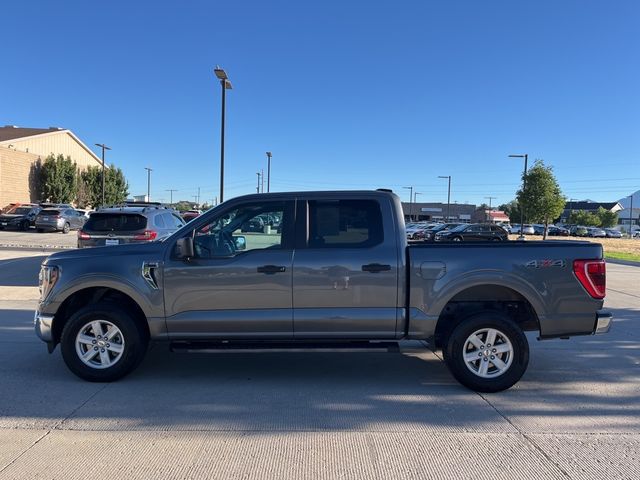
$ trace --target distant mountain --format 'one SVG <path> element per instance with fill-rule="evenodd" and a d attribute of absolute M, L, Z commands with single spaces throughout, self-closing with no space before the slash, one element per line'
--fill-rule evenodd
<path fill-rule="evenodd" d="M 633 198 L 633 208 L 640 208 L 640 190 L 639 190 L 632 194 Z M 631 199 L 627 196 L 617 201 L 625 209 L 630 208 Z"/>

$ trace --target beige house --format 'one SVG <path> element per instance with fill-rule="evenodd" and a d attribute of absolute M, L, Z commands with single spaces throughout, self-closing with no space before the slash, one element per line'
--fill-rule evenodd
<path fill-rule="evenodd" d="M 93 152 L 69 130 L 58 128 L 39 129 L 35 128 L 21 128 L 13 126 L 0 127 L 0 207 L 15 202 L 26 203 L 39 201 L 34 175 L 34 166 L 39 161 L 43 162 L 49 154 L 68 156 L 77 164 L 80 169 L 85 169 L 89 166 L 102 166 L 100 158 Z"/>

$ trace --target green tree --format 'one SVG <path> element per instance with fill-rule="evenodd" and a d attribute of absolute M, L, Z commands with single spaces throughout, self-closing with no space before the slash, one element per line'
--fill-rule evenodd
<path fill-rule="evenodd" d="M 616 226 L 618 223 L 618 214 L 605 209 L 603 207 L 599 207 L 598 211 L 596 212 L 597 218 L 598 216 L 600 222 L 599 226 L 603 228 L 610 228 Z"/>
<path fill-rule="evenodd" d="M 544 239 L 546 239 L 548 224 L 556 218 L 560 216 L 564 208 L 566 201 L 554 176 L 552 167 L 546 166 L 542 160 L 538 159 L 530 170 L 526 174 L 523 174 L 523 180 L 526 185 L 525 189 L 520 189 L 517 193 L 517 198 L 523 207 L 526 218 L 531 221 L 545 224 Z"/>
<path fill-rule="evenodd" d="M 39 176 L 40 192 L 42 200 L 58 203 L 70 203 L 76 199 L 77 193 L 78 174 L 76 165 L 69 156 L 65 157 L 61 154 L 57 155 L 51 154 L 45 160 L 40 169 Z"/>
<path fill-rule="evenodd" d="M 81 173 L 81 186 L 79 189 L 78 202 L 84 206 L 91 205 L 89 206 L 96 207 L 102 204 L 102 167 L 98 166 L 91 166 Z M 105 204 L 110 205 L 122 203 L 127 199 L 128 193 L 128 184 L 121 169 L 112 165 L 105 169 Z"/>
<path fill-rule="evenodd" d="M 194 203 L 192 202 L 182 200 L 174 204 L 174 209 L 175 209 L 181 212 L 192 210 L 194 207 Z"/>
<path fill-rule="evenodd" d="M 571 212 L 569 216 L 569 223 L 578 225 L 587 226 L 599 226 L 601 222 L 600 218 L 595 213 L 581 210 L 577 210 Z"/>

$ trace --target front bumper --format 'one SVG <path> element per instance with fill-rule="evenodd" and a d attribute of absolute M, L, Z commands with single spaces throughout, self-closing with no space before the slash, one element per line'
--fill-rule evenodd
<path fill-rule="evenodd" d="M 593 334 L 602 334 L 606 333 L 610 330 L 613 318 L 612 313 L 605 311 L 598 311 L 596 314 L 596 321 L 594 330 Z"/>
<path fill-rule="evenodd" d="M 34 324 L 36 333 L 44 342 L 51 343 L 53 342 L 52 325 L 54 317 L 55 316 L 43 315 L 36 311 L 34 315 Z"/>

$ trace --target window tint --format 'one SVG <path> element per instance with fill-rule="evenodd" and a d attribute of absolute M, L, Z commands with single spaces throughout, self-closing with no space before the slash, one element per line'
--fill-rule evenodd
<path fill-rule="evenodd" d="M 147 218 L 141 215 L 135 214 L 113 213 L 93 213 L 82 230 L 89 231 L 113 231 L 126 232 L 146 229 L 147 224 Z"/>
<path fill-rule="evenodd" d="M 164 215 L 156 215 L 154 218 L 154 226 L 158 228 L 164 229 L 165 227 Z"/>
<path fill-rule="evenodd" d="M 367 248 L 383 242 L 383 228 L 381 211 L 377 202 L 370 200 L 342 200 L 338 201 L 309 201 L 309 248 Z"/>
<path fill-rule="evenodd" d="M 175 214 L 174 214 L 167 212 L 168 213 L 163 213 L 162 216 L 164 220 L 165 228 L 169 228 L 171 229 L 176 228 L 180 228 L 184 223 L 180 217 Z"/>
<path fill-rule="evenodd" d="M 44 216 L 53 216 L 60 215 L 60 211 L 56 209 L 46 209 L 39 212 Z"/>
<path fill-rule="evenodd" d="M 289 222 L 289 210 L 284 202 L 269 202 L 271 203 L 247 204 L 227 212 L 213 219 L 212 222 L 196 230 L 194 238 L 195 257 L 200 258 L 208 258 L 232 256 L 247 251 L 265 249 L 277 249 L 282 248 L 284 229 Z"/>

